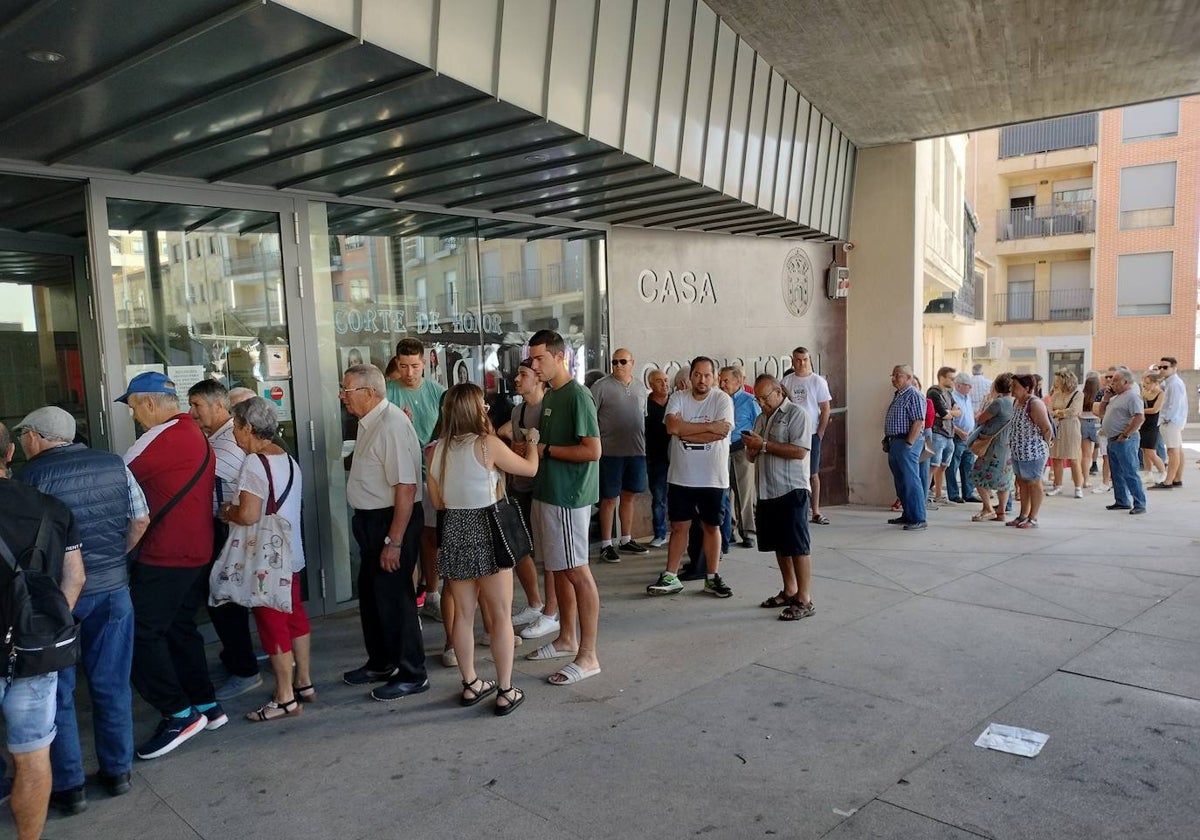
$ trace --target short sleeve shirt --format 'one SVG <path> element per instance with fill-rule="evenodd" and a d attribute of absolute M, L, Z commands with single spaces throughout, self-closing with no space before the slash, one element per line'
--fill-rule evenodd
<path fill-rule="evenodd" d="M 645 456 L 646 452 L 644 422 L 648 392 L 641 384 L 634 380 L 627 386 L 609 374 L 593 384 L 591 391 L 597 410 L 603 456 Z"/>
<path fill-rule="evenodd" d="M 1144 403 L 1137 389 L 1131 387 L 1123 393 L 1111 397 L 1105 410 L 1102 422 L 1102 431 L 1109 439 L 1114 439 L 1127 428 L 1133 416 L 1144 413 Z"/>
<path fill-rule="evenodd" d="M 541 413 L 541 402 L 533 404 L 526 402 L 517 406 L 513 411 L 510 418 L 512 438 L 514 442 L 522 442 L 526 440 L 528 431 L 535 429 L 540 429 Z M 512 475 L 508 476 L 508 486 L 517 492 L 530 494 L 534 488 L 535 478 L 523 476 Z"/>
<path fill-rule="evenodd" d="M 730 440 L 729 435 L 717 441 L 702 443 L 685 442 L 677 435 L 671 438 L 668 483 L 682 486 L 701 488 L 729 488 L 729 458 Z M 682 421 L 693 423 L 705 423 L 723 420 L 733 425 L 735 421 L 733 401 L 727 394 L 713 387 L 703 399 L 695 399 L 691 391 L 677 391 L 669 397 L 665 415 L 678 415 Z"/>
<path fill-rule="evenodd" d="M 757 497 L 761 499 L 776 499 L 796 489 L 810 489 L 810 454 L 802 459 L 787 459 L 761 451 L 755 460 Z M 809 449 L 816 424 L 799 404 L 784 400 L 772 415 L 762 414 L 754 422 L 754 432 L 768 442 L 790 444 Z"/>
<path fill-rule="evenodd" d="M 246 454 L 237 444 L 233 434 L 234 420 L 231 418 L 210 436 L 209 440 L 216 458 L 216 467 L 217 485 L 221 494 L 221 501 L 236 502 L 238 478 Z"/>
<path fill-rule="evenodd" d="M 291 524 L 293 559 L 292 572 L 299 572 L 305 565 L 301 528 L 302 479 L 300 469 L 287 454 L 265 455 L 267 462 L 270 466 L 276 500 L 287 494 L 278 513 Z M 255 455 L 244 459 L 237 486 L 238 494 L 244 491 L 263 500 L 263 515 L 265 515 L 271 487 L 261 459 Z M 293 485 L 288 491 L 289 475 Z"/>
<path fill-rule="evenodd" d="M 804 407 L 815 425 L 819 418 L 820 404 L 831 401 L 831 395 L 826 379 L 818 374 L 814 373 L 807 376 L 803 376 L 793 373 L 783 377 L 780 383 L 791 401 Z"/>
<path fill-rule="evenodd" d="M 412 484 L 416 486 L 415 503 L 422 499 L 422 450 L 412 423 L 400 409 L 386 400 L 381 402 L 359 420 L 355 450 L 346 488 L 348 502 L 354 508 L 364 510 L 389 508 L 394 506 L 394 486 L 398 484 Z"/>
<path fill-rule="evenodd" d="M 571 446 L 579 444 L 582 438 L 600 436 L 596 408 L 589 391 L 573 379 L 560 387 L 547 391 L 543 399 L 540 423 L 540 442 L 550 446 Z M 590 506 L 599 501 L 599 472 L 598 461 L 569 462 L 550 458 L 541 459 L 534 487 L 534 498 L 546 504 L 572 509 Z"/>
<path fill-rule="evenodd" d="M 429 443 L 439 416 L 442 397 L 446 389 L 431 379 L 423 378 L 419 387 L 414 389 L 407 388 L 395 381 L 388 381 L 386 387 L 388 401 L 400 408 L 408 408 L 412 415 L 411 420 L 422 447 Z"/>

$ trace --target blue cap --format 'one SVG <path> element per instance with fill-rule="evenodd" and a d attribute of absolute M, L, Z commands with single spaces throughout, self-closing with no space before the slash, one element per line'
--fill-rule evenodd
<path fill-rule="evenodd" d="M 175 383 L 163 373 L 155 371 L 139 373 L 131 380 L 125 393 L 116 398 L 115 402 L 128 403 L 128 399 L 131 394 L 166 394 L 177 396 Z"/>

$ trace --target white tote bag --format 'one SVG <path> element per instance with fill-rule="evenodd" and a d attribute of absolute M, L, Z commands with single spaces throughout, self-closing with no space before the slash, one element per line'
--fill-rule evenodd
<path fill-rule="evenodd" d="M 276 503 L 270 469 L 264 456 L 260 455 L 271 486 L 266 511 L 258 523 L 251 525 L 231 524 L 228 538 L 210 572 L 210 586 L 209 605 L 214 607 L 233 602 L 246 607 L 266 607 L 288 613 L 292 612 L 293 555 L 292 544 L 292 524 L 277 512 L 290 492 L 294 477 L 294 465 L 289 457 L 289 481 L 282 497 Z"/>

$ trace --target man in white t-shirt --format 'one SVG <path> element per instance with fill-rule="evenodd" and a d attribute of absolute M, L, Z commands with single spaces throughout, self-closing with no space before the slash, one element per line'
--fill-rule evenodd
<path fill-rule="evenodd" d="M 725 494 L 729 486 L 729 436 L 735 421 L 733 400 L 716 386 L 716 367 L 712 359 L 702 356 L 693 360 L 690 367 L 691 390 L 674 392 L 669 398 L 665 411 L 665 426 L 670 437 L 670 463 L 668 469 L 668 516 L 671 526 L 667 568 L 647 590 L 650 595 L 675 594 L 684 588 L 677 575 L 686 546 L 692 519 L 698 516 L 702 523 L 707 571 L 704 592 L 726 599 L 733 593 L 717 573 L 720 553 Z"/>
<path fill-rule="evenodd" d="M 798 346 L 792 352 L 793 372 L 782 379 L 780 384 L 791 401 L 805 408 L 815 430 L 811 440 L 809 463 L 811 491 L 810 497 L 811 509 L 811 522 L 815 524 L 829 524 L 829 520 L 820 512 L 820 485 L 819 474 L 821 455 L 821 443 L 829 422 L 831 402 L 831 395 L 826 379 L 814 372 L 810 353 L 806 347 Z"/>

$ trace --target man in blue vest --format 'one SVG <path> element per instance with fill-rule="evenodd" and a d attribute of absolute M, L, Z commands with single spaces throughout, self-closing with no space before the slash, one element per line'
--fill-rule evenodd
<path fill-rule="evenodd" d="M 72 511 L 85 550 L 84 563 L 87 579 L 72 612 L 80 623 L 81 663 L 89 681 L 100 782 L 113 797 L 130 791 L 133 755 L 132 698 L 129 680 L 133 648 L 134 615 L 129 592 L 126 554 L 139 541 L 149 522 L 149 512 L 142 491 L 118 455 L 74 443 L 76 424 L 74 417 L 59 407 L 45 406 L 30 413 L 18 424 L 19 439 L 29 461 L 19 476 L 20 480 L 61 501 Z M 59 672 L 55 724 L 58 731 L 50 748 L 53 777 L 51 805 L 64 814 L 77 814 L 86 808 L 82 754 L 74 701 L 75 667 Z"/>

